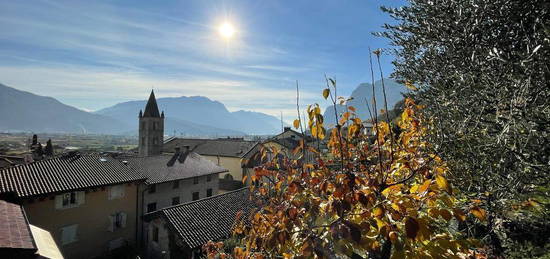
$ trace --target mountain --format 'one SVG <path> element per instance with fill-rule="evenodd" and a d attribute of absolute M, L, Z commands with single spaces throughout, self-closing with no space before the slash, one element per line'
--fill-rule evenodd
<path fill-rule="evenodd" d="M 280 121 L 275 117 L 261 113 L 244 111 L 230 112 L 226 109 L 225 105 L 217 101 L 214 101 L 202 96 L 193 96 L 189 97 L 184 96 L 178 97 L 157 98 L 157 103 L 159 107 L 166 115 L 165 134 L 169 135 L 176 131 L 176 134 L 188 134 L 195 135 L 190 131 L 202 129 L 210 133 L 209 135 L 236 135 L 255 134 L 272 134 L 280 131 Z M 120 103 L 110 107 L 95 112 L 101 115 L 107 116 L 125 123 L 136 124 L 139 110 L 145 108 L 146 100 L 139 100 Z"/>
<path fill-rule="evenodd" d="M 51 97 L 40 96 L 28 92 L 22 91 L 0 84 L 0 131 L 21 131 L 67 133 L 104 133 L 113 134 L 120 133 L 127 130 L 127 126 L 123 123 L 111 118 L 102 115 L 89 113 L 64 104 Z"/>
<path fill-rule="evenodd" d="M 372 84 L 368 83 L 362 83 L 352 92 L 351 96 L 353 99 L 347 102 L 347 106 L 355 106 L 358 117 L 364 120 L 367 119 L 371 119 L 366 105 L 366 100 L 368 100 L 372 113 L 373 111 Z M 384 79 L 384 84 L 386 89 L 387 105 L 389 110 L 393 109 L 396 103 L 403 99 L 402 91 L 406 89 L 404 86 L 390 79 Z M 374 83 L 375 89 L 375 95 L 377 104 L 377 108 L 379 115 L 381 109 L 385 109 L 384 104 L 384 98 L 381 80 L 379 80 Z M 325 109 L 324 116 L 326 125 L 335 125 L 334 106 L 330 105 Z M 336 108 L 339 115 L 345 110 L 344 106 L 337 104 Z"/>
<path fill-rule="evenodd" d="M 280 119 L 273 116 L 258 112 L 255 112 L 240 110 L 238 111 L 232 112 L 232 115 L 238 119 L 241 123 L 240 124 L 241 127 L 249 129 L 250 134 L 262 135 L 263 134 L 275 134 L 281 132 L 281 123 Z"/>

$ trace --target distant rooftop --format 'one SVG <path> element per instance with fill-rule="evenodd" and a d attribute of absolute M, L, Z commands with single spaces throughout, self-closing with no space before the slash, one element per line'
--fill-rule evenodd
<path fill-rule="evenodd" d="M 146 177 L 146 184 L 152 184 L 206 175 L 227 172 L 227 170 L 215 164 L 211 161 L 193 152 L 187 153 L 181 152 L 177 154 L 163 154 L 154 156 L 138 157 L 120 157 L 119 160 L 126 161 L 129 168 L 145 177 Z"/>
<path fill-rule="evenodd" d="M 241 158 L 259 142 L 253 141 L 249 141 L 238 138 L 239 139 L 231 138 L 209 139 L 174 138 L 171 138 L 164 143 L 163 148 L 163 152 L 173 152 L 178 147 L 183 149 L 186 145 L 195 152 L 202 155 L 217 156 L 234 157 Z"/>

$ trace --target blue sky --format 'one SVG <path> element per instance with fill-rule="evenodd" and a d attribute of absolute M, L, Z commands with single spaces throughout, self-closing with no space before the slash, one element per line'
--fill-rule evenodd
<path fill-rule="evenodd" d="M 372 36 L 371 32 L 381 30 L 382 24 L 392 20 L 378 8 L 382 4 L 393 6 L 402 5 L 403 1 L 382 1 L 372 0 L 342 1 L 329 0 L 311 1 L 228 1 L 129 1 L 41 1 L 0 1 L 0 83 L 41 95 L 52 96 L 65 103 L 86 110 L 97 110 L 127 100 L 145 99 L 153 86 L 158 97 L 199 95 L 223 102 L 231 112 L 240 109 L 263 112 L 277 116 L 282 112 L 288 122 L 295 116 L 295 80 L 300 83 L 303 104 L 318 102 L 327 105 L 321 98 L 325 74 L 337 78 L 340 94 L 347 97 L 360 82 L 370 82 L 368 62 L 368 48 L 388 48 L 386 40 Z M 236 30 L 234 37 L 226 40 L 219 35 L 217 27 L 225 21 L 232 23 Z M 391 56 L 382 59 L 384 72 L 387 76 L 391 71 Z"/>

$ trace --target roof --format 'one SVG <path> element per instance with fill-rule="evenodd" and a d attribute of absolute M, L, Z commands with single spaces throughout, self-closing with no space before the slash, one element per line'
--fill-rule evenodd
<path fill-rule="evenodd" d="M 144 180 L 143 176 L 132 171 L 130 168 L 114 158 L 97 155 L 84 155 L 76 154 L 72 156 L 66 156 L 43 160 L 27 164 L 0 170 L 0 192 L 14 192 L 20 197 L 27 197 L 38 195 L 76 190 L 135 181 Z"/>
<path fill-rule="evenodd" d="M 237 190 L 183 204 L 165 208 L 145 216 L 149 218 L 163 217 L 169 226 L 182 241 L 192 249 L 201 246 L 210 240 L 218 240 L 227 237 L 231 234 L 238 213 L 242 211 L 247 214 L 253 209 L 257 207 L 255 203 L 250 198 L 248 186 Z"/>
<path fill-rule="evenodd" d="M 41 256 L 41 258 L 63 259 L 63 256 L 53 237 L 49 231 L 40 228 L 33 225 L 29 225 L 34 239 L 38 249 L 37 254 Z"/>
<path fill-rule="evenodd" d="M 0 248 L 27 249 L 36 251 L 37 247 L 34 241 L 29 224 L 22 207 L 19 205 L 0 200 Z"/>
<path fill-rule="evenodd" d="M 178 147 L 182 148 L 187 146 L 196 153 L 203 155 L 217 156 L 234 157 L 241 158 L 259 142 L 253 141 L 248 141 L 240 139 L 199 139 L 177 138 L 173 138 L 164 143 L 163 148 L 164 152 L 173 152 Z"/>
<path fill-rule="evenodd" d="M 159 183 L 205 175 L 227 172 L 228 170 L 219 166 L 218 166 L 211 161 L 193 152 L 180 152 L 182 153 L 156 155 L 154 156 L 119 158 L 123 160 L 127 161 L 128 167 L 147 178 L 146 180 L 146 184 L 152 184 Z"/>
<path fill-rule="evenodd" d="M 152 89 L 150 96 L 146 105 L 145 110 L 143 114 L 143 117 L 160 117 L 160 115 L 158 107 L 154 93 L 154 92 Z"/>

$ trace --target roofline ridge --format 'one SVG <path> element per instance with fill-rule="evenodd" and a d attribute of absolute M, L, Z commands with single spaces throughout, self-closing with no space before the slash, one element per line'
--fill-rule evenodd
<path fill-rule="evenodd" d="M 216 198 L 230 194 L 245 190 L 245 189 L 249 189 L 249 187 L 243 187 L 238 189 L 230 191 L 221 194 L 213 195 L 215 196 L 206 197 L 193 201 L 176 205 L 168 206 L 170 207 L 165 207 L 159 210 L 163 212 L 163 214 L 165 214 L 164 212 L 169 209 L 181 206 L 193 204 L 198 202 L 210 199 Z"/>

